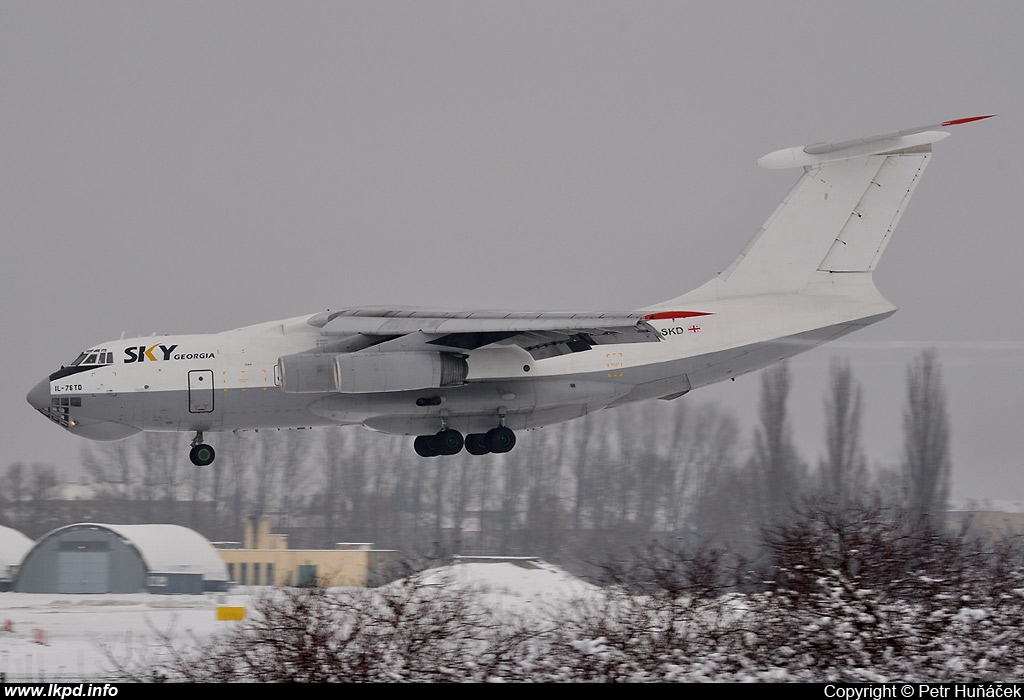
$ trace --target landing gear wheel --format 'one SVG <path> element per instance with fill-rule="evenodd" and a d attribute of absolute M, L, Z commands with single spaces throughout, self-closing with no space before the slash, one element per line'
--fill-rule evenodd
<path fill-rule="evenodd" d="M 189 456 L 192 463 L 196 466 L 207 466 L 213 462 L 215 458 L 215 451 L 213 447 L 209 445 L 200 443 L 192 446 Z"/>
<path fill-rule="evenodd" d="M 416 437 L 414 441 L 414 448 L 417 454 L 422 457 L 434 457 L 439 455 L 439 442 L 434 435 L 422 435 Z"/>
<path fill-rule="evenodd" d="M 491 451 L 487 441 L 487 435 L 480 433 L 472 433 L 465 436 L 465 448 L 471 455 L 481 455 L 489 453 Z"/>
<path fill-rule="evenodd" d="M 500 426 L 489 431 L 486 435 L 486 440 L 491 452 L 496 453 L 504 453 L 508 452 L 515 446 L 516 440 L 514 432 L 510 429 L 504 426 Z"/>
<path fill-rule="evenodd" d="M 452 429 L 441 430 L 435 437 L 435 440 L 438 445 L 438 452 L 442 455 L 452 455 L 456 454 L 462 450 L 464 445 L 464 439 L 462 435 L 459 431 Z"/>

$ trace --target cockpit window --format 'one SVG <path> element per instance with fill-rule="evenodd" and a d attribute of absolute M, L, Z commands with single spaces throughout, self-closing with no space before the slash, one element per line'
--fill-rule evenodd
<path fill-rule="evenodd" d="M 113 353 L 102 349 L 96 349 L 94 350 L 88 350 L 82 353 L 69 365 L 70 367 L 112 364 L 113 360 Z"/>

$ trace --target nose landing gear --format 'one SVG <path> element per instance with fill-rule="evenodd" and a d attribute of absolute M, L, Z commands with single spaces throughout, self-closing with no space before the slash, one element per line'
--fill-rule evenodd
<path fill-rule="evenodd" d="M 213 462 L 215 458 L 215 451 L 213 447 L 202 442 L 203 438 L 203 431 L 196 431 L 196 437 L 192 440 L 189 456 L 192 463 L 196 466 L 207 466 Z"/>

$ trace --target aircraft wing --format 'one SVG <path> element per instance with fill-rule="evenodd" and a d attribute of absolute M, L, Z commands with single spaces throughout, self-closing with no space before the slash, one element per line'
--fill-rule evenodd
<path fill-rule="evenodd" d="M 407 350 L 414 344 L 438 350 L 467 351 L 497 343 L 519 345 L 537 360 L 575 352 L 585 351 L 596 345 L 661 341 L 660 335 L 645 319 L 642 313 L 479 311 L 442 311 L 408 307 L 389 308 L 365 307 L 326 312 L 311 317 L 308 322 L 321 330 L 324 335 L 342 337 L 357 335 L 378 340 L 372 345 L 378 350 Z"/>

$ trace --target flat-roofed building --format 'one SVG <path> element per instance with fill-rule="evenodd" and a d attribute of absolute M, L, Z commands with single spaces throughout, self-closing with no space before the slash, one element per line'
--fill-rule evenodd
<path fill-rule="evenodd" d="M 334 549 L 289 549 L 286 535 L 271 534 L 269 519 L 256 517 L 247 522 L 244 542 L 240 548 L 236 543 L 224 543 L 216 550 L 227 567 L 228 575 L 232 582 L 248 586 L 301 586 L 314 585 L 337 586 L 364 586 L 373 585 L 387 578 L 387 569 L 395 560 L 395 552 L 391 550 L 374 550 L 371 543 L 338 543 Z"/>

